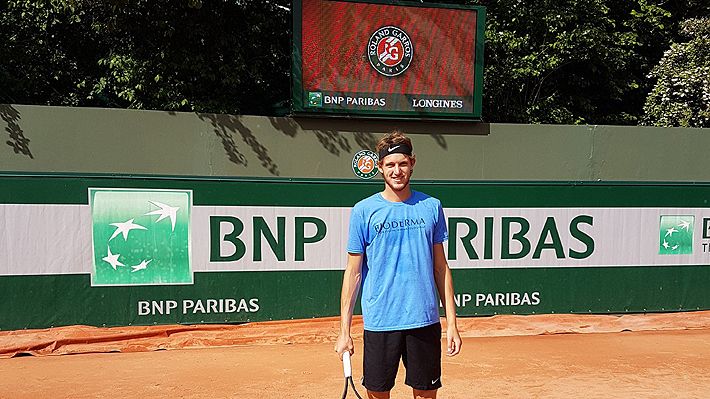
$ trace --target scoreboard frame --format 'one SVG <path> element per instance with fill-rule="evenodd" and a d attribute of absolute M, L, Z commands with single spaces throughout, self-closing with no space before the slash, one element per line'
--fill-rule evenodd
<path fill-rule="evenodd" d="M 291 93 L 292 115 L 297 116 L 340 117 L 391 119 L 439 120 L 458 121 L 480 121 L 482 112 L 482 97 L 484 50 L 485 21 L 486 9 L 482 6 L 425 3 L 390 0 L 294 0 L 293 5 L 292 55 L 291 80 L 292 88 Z M 303 29 L 304 23 L 303 2 L 341 3 L 393 7 L 410 7 L 430 9 L 457 10 L 475 13 L 475 25 L 472 29 L 475 41 L 472 65 L 464 65 L 463 68 L 473 68 L 472 75 L 473 86 L 469 96 L 464 97 L 470 102 L 469 111 L 454 111 L 444 108 L 433 110 L 417 110 L 405 104 L 409 109 L 375 109 L 338 107 L 333 109 L 325 106 L 309 106 L 309 95 L 313 94 L 316 101 L 318 92 L 304 89 L 304 69 L 310 67 L 303 64 Z M 375 92 L 344 92 L 345 94 L 360 95 L 388 95 L 388 93 Z M 411 98 L 418 94 L 399 93 L 401 98 L 411 99 L 415 105 L 417 100 Z M 367 59 L 367 43 L 363 43 L 362 57 Z M 442 94 L 433 93 L 433 101 L 446 96 Z M 424 103 L 419 104 L 436 104 L 432 102 Z M 459 34 L 451 31 L 450 35 Z"/>

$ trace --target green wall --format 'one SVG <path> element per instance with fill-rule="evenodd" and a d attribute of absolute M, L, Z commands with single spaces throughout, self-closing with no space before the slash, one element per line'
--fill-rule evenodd
<path fill-rule="evenodd" d="M 87 188 L 97 187 L 193 190 L 194 206 L 269 207 L 346 207 L 382 187 L 378 177 L 369 181 L 357 179 L 350 166 L 355 152 L 373 148 L 382 133 L 398 126 L 412 137 L 418 159 L 414 187 L 442 199 L 445 208 L 501 208 L 504 213 L 526 208 L 569 208 L 572 213 L 582 208 L 661 208 L 669 214 L 693 214 L 696 218 L 696 259 L 700 259 L 710 241 L 700 229 L 708 214 L 710 129 L 676 129 L 604 126 L 563 126 L 263 117 L 125 110 L 0 105 L 5 140 L 0 147 L 0 214 L 9 215 L 15 204 L 87 206 Z M 91 287 L 91 272 L 42 274 L 22 273 L 22 260 L 12 264 L 0 264 L 0 294 L 0 329 L 37 328 L 70 324 L 113 325 L 166 323 L 235 322 L 337 315 L 341 270 L 195 272 L 194 284 L 169 286 Z M 457 311 L 464 316 L 510 313 L 611 313 L 710 309 L 708 260 L 698 260 L 677 265 L 643 265 L 608 267 L 546 267 L 538 262 L 528 267 L 480 267 L 454 269 L 455 287 L 460 302 Z M 140 314 L 140 302 L 219 299 L 259 299 L 258 311 Z M 510 306 L 504 303 L 474 305 L 476 294 L 536 293 L 539 303 Z M 6 226 L 0 225 L 0 250 L 9 253 L 16 249 Z M 658 221 L 644 234 L 658 246 Z"/>
<path fill-rule="evenodd" d="M 74 324 L 104 326 L 186 323 L 216 323 L 330 316 L 337 315 L 345 253 L 338 243 L 347 235 L 347 221 L 339 211 L 381 188 L 379 183 L 355 184 L 345 181 L 286 179 L 163 178 L 63 175 L 43 176 L 0 174 L 0 277 L 0 329 L 40 328 Z M 710 245 L 710 185 L 694 183 L 513 183 L 419 183 L 414 188 L 434 195 L 444 202 L 452 236 L 447 245 L 449 263 L 458 267 L 453 270 L 459 316 L 503 314 L 656 312 L 710 309 L 709 267 Z M 100 286 L 92 285 L 92 251 L 106 249 L 92 244 L 88 188 L 103 188 L 158 190 L 191 190 L 193 197 L 192 241 L 194 280 L 193 284 Z M 292 215 L 313 216 L 318 209 L 327 227 L 326 243 L 291 270 L 277 270 L 279 264 L 290 263 L 291 253 L 285 261 L 271 261 L 277 268 L 253 270 L 258 263 L 249 254 L 228 271 L 216 270 L 220 265 L 210 262 L 211 247 L 222 238 L 204 227 L 212 215 L 242 217 L 243 222 L 265 215 L 274 237 L 278 227 L 264 209 L 276 209 L 274 215 L 286 215 L 286 225 L 293 222 Z M 694 215 L 693 255 L 659 255 L 659 214 Z M 500 221 L 506 216 L 528 220 L 531 229 L 525 235 L 535 249 L 543 243 L 545 256 L 537 259 L 531 251 L 507 266 L 500 256 L 504 241 L 513 244 L 521 239 L 500 234 Z M 479 224 L 477 242 L 463 230 L 453 231 L 451 217 L 458 221 L 465 214 Z M 594 214 L 594 220 L 581 225 L 584 235 L 567 236 L 571 218 Z M 245 302 L 240 309 L 209 311 L 208 300 Z M 326 252 L 338 251 L 333 270 L 317 265 Z M 586 246 L 590 261 L 569 256 L 568 248 L 580 252 Z M 478 259 L 459 246 L 468 241 L 478 248 Z M 492 242 L 493 263 L 484 264 L 486 242 Z M 51 245 L 58 239 L 77 249 L 69 253 Z M 250 252 L 255 242 L 247 232 L 240 237 Z M 201 301 L 206 309 L 184 308 L 185 301 Z M 556 240 L 563 244 L 562 257 L 554 258 Z M 486 217 L 495 222 L 495 233 L 487 231 Z M 174 301 L 177 307 L 167 314 L 167 301 Z M 31 216 L 18 221 L 12 213 Z M 262 241 L 262 249 L 267 255 L 271 249 Z M 557 232 L 540 233 L 552 225 Z M 640 224 L 633 221 L 636 214 L 643 216 Z M 460 247 L 453 256 L 451 243 Z M 97 267 L 110 267 L 99 261 Z"/>
<path fill-rule="evenodd" d="M 705 166 L 709 159 L 710 129 L 696 129 L 602 126 L 521 125 L 500 124 L 300 118 L 281 118 L 108 109 L 73 108 L 13 105 L 0 105 L 7 143 L 0 147 L 0 171 L 141 174 L 180 176 L 214 176 L 355 179 L 350 165 L 356 151 L 373 148 L 381 134 L 395 127 L 401 128 L 413 138 L 418 163 L 414 177 L 419 180 L 438 180 L 611 181 L 670 181 L 677 182 L 710 181 L 710 173 Z M 29 155 L 15 152 L 12 143 L 16 143 L 25 137 Z"/>

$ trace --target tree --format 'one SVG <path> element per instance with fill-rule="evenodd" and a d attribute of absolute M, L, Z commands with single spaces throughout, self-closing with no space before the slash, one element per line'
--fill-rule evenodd
<path fill-rule="evenodd" d="M 286 112 L 290 95 L 290 8 L 280 4 L 286 0 L 199 1 L 138 0 L 130 2 L 122 0 L 87 1 L 77 0 L 20 0 L 0 6 L 0 42 L 10 44 L 0 50 L 0 102 L 86 106 L 99 106 L 225 113 L 274 114 Z"/>
<path fill-rule="evenodd" d="M 100 42 L 88 34 L 82 12 L 72 12 L 69 8 L 55 2 L 47 1 L 17 0 L 5 2 L 0 7 L 0 84 L 0 102 L 74 106 L 87 104 L 83 101 L 89 94 L 89 89 L 76 87 L 78 82 L 83 76 L 95 76 L 99 71 L 93 57 L 100 47 Z"/>
<path fill-rule="evenodd" d="M 664 23 L 669 14 L 659 7 L 650 5 L 644 1 L 564 0 L 533 2 L 517 0 L 495 0 L 484 2 L 487 7 L 486 66 L 484 80 L 484 112 L 490 122 L 548 123 L 635 124 L 645 97 L 645 77 L 654 60 L 651 42 L 664 40 Z"/>
<path fill-rule="evenodd" d="M 682 25 L 682 32 L 689 40 L 685 42 L 673 44 L 650 74 L 657 82 L 648 96 L 644 109 L 645 113 L 643 123 L 649 125 L 671 127 L 710 127 L 710 18 L 703 18 L 686 20 Z"/>
<path fill-rule="evenodd" d="M 287 113 L 290 97 L 291 15 L 290 0 L 90 0 L 13 0 L 0 5 L 0 102 L 34 104 L 113 107 L 238 114 L 279 115 Z M 678 22 L 710 14 L 710 0 L 688 0 L 684 3 L 656 0 L 426 0 L 441 3 L 479 4 L 487 7 L 483 104 L 483 119 L 488 122 L 537 123 L 638 124 L 648 93 L 653 89 L 654 77 L 648 75 L 672 43 L 680 41 Z"/>
<path fill-rule="evenodd" d="M 205 1 L 193 0 L 181 2 L 144 0 L 135 2 L 123 2 L 113 6 L 111 11 L 102 13 L 100 23 L 105 32 L 109 50 L 97 62 L 108 70 L 94 87 L 95 92 L 110 95 L 134 108 L 186 110 L 202 112 L 272 114 L 280 107 L 287 109 L 290 90 L 289 70 L 290 62 L 290 9 L 272 1 Z"/>

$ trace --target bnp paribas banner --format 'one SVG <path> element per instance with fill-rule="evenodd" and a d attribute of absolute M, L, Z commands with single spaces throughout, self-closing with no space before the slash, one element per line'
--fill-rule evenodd
<path fill-rule="evenodd" d="M 352 203 L 380 189 L 378 184 L 282 182 L 188 181 L 119 179 L 6 177 L 1 179 L 12 193 L 3 190 L 0 214 L 0 329 L 45 327 L 70 324 L 115 325 L 166 323 L 214 323 L 329 316 L 338 314 L 340 285 L 345 264 L 348 223 Z M 448 262 L 453 269 L 458 313 L 463 316 L 503 313 L 584 313 L 672 311 L 709 308 L 710 207 L 686 205 L 707 204 L 708 186 L 657 186 L 659 197 L 646 196 L 653 186 L 626 185 L 608 186 L 541 184 L 466 185 L 441 183 L 414 187 L 439 197 L 444 205 L 450 239 L 444 244 Z M 377 227 L 381 230 L 405 228 L 420 221 L 394 218 Z M 674 193 L 687 196 L 674 203 Z M 612 195 L 625 195 L 624 200 L 612 199 Z M 567 193 L 568 206 L 561 206 Z"/>

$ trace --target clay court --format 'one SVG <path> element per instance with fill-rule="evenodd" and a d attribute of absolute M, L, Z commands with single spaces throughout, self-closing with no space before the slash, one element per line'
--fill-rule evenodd
<path fill-rule="evenodd" d="M 339 398 L 342 391 L 342 367 L 332 348 L 337 332 L 337 318 L 259 323 L 241 325 L 161 326 L 119 328 L 67 327 L 44 330 L 0 332 L 0 398 L 90 398 L 119 397 L 187 398 Z M 707 398 L 710 390 L 710 312 L 647 315 L 550 315 L 482 317 L 461 319 L 460 328 L 465 341 L 459 356 L 444 359 L 444 386 L 439 392 L 439 398 Z M 354 328 L 357 349 L 353 362 L 353 374 L 357 380 L 361 374 L 361 319 L 356 318 Z M 411 390 L 403 384 L 402 369 L 391 398 L 410 398 Z"/>

